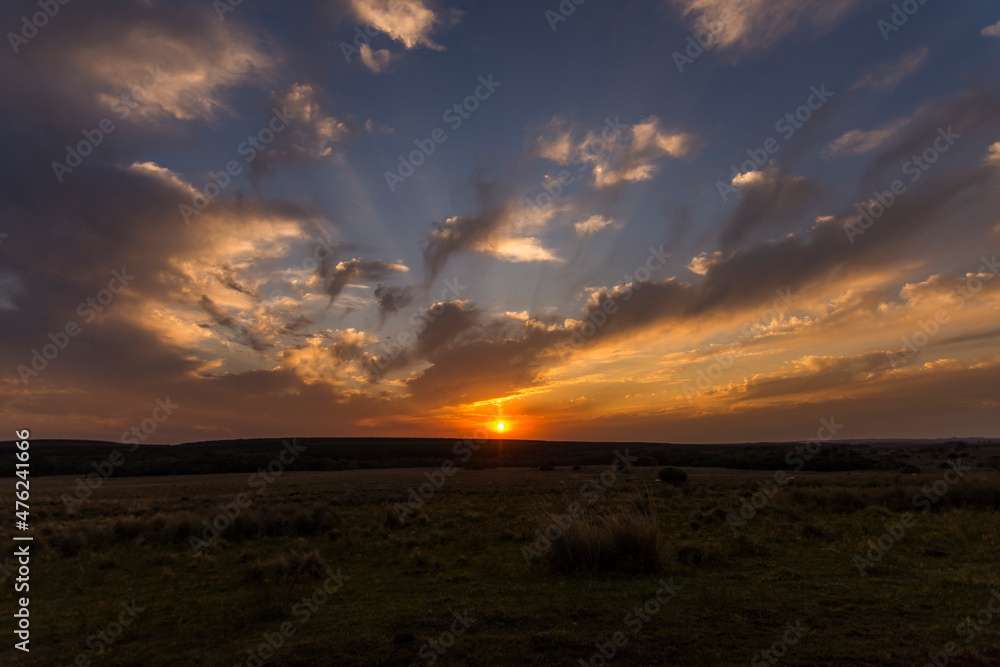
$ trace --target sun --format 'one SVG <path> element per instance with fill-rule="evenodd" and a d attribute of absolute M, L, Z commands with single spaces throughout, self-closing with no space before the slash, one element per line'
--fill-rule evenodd
<path fill-rule="evenodd" d="M 497 431 L 501 431 L 500 432 L 504 431 L 505 427 L 504 423 L 500 422 L 496 426 Z"/>

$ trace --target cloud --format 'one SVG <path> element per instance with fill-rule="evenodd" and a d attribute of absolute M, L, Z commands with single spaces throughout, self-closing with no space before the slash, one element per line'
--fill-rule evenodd
<path fill-rule="evenodd" d="M 413 288 L 400 286 L 392 286 L 379 284 L 375 289 L 374 294 L 379 312 L 383 319 L 389 315 L 398 312 L 412 303 L 415 297 Z"/>
<path fill-rule="evenodd" d="M 823 153 L 824 157 L 831 158 L 860 155 L 882 147 L 893 139 L 913 121 L 912 117 L 897 119 L 880 128 L 872 130 L 851 130 L 829 144 Z"/>
<path fill-rule="evenodd" d="M 514 263 L 531 262 L 559 262 L 563 261 L 550 250 L 544 247 L 536 237 L 499 237 L 501 238 L 490 239 L 473 247 L 473 249 L 490 254 L 498 258 Z"/>
<path fill-rule="evenodd" d="M 891 371 L 891 362 L 886 352 L 880 351 L 853 357 L 831 357 L 809 356 L 796 361 L 790 367 L 748 378 L 743 385 L 729 392 L 730 398 L 742 402 L 795 396 L 798 401 L 811 396 L 829 395 L 831 390 L 856 389 L 861 385 Z"/>
<path fill-rule="evenodd" d="M 151 3 L 131 3 L 126 7 L 96 15 L 100 20 L 76 22 L 59 40 L 59 56 L 45 54 L 43 59 L 51 64 L 47 71 L 49 80 L 62 80 L 103 107 L 122 114 L 128 108 L 128 119 L 147 124 L 161 124 L 168 120 L 217 120 L 219 116 L 236 114 L 224 93 L 238 84 L 271 75 L 279 61 L 256 36 L 241 28 L 237 22 L 206 21 L 202 10 L 183 3 L 172 10 L 174 20 L 162 20 L 162 8 Z"/>
<path fill-rule="evenodd" d="M 329 347 L 330 354 L 339 362 L 346 362 L 363 358 L 366 346 L 375 342 L 375 338 L 365 332 L 351 328 L 336 332 L 333 337 L 333 341 Z"/>
<path fill-rule="evenodd" d="M 1000 22 L 989 26 L 982 29 L 981 34 L 987 37 L 1000 37 Z"/>
<path fill-rule="evenodd" d="M 650 181 L 658 172 L 658 161 L 667 156 L 677 159 L 685 157 L 696 148 L 695 136 L 684 132 L 664 129 L 658 116 L 651 116 L 632 126 L 621 124 L 619 120 L 608 121 L 600 133 L 591 131 L 577 141 L 573 128 L 560 118 L 552 118 L 536 141 L 535 155 L 562 165 L 590 166 L 596 188 L 603 188 L 630 182 Z"/>
<path fill-rule="evenodd" d="M 730 218 L 722 234 L 721 243 L 724 248 L 731 249 L 740 243 L 746 234 L 762 226 L 775 226 L 794 219 L 803 213 L 806 205 L 811 201 L 818 190 L 818 183 L 805 178 L 786 174 L 777 167 L 769 167 L 763 170 L 736 175 L 732 183 L 740 195 L 740 203 Z"/>
<path fill-rule="evenodd" d="M 371 71 L 376 74 L 379 74 L 387 71 L 392 55 L 390 51 L 386 49 L 374 50 L 367 44 L 363 44 L 360 49 L 360 57 L 363 64 Z"/>
<path fill-rule="evenodd" d="M 854 84 L 853 89 L 869 89 L 876 90 L 894 87 L 898 85 L 921 69 L 927 61 L 929 53 L 929 48 L 925 46 L 904 54 L 900 61 L 890 64 L 883 64 L 863 76 Z"/>
<path fill-rule="evenodd" d="M 866 0 L 829 0 L 825 2 L 810 0 L 745 0 L 738 2 L 731 0 L 669 0 L 680 9 L 681 14 L 696 35 L 710 34 L 713 42 L 708 46 L 729 54 L 734 58 L 766 51 L 790 36 L 806 35 L 813 36 L 822 34 L 833 28 Z"/>
<path fill-rule="evenodd" d="M 366 260 L 358 258 L 339 262 L 334 266 L 330 266 L 334 260 L 328 258 L 318 267 L 318 274 L 323 282 L 325 292 L 330 298 L 331 304 L 351 282 L 368 282 L 382 280 L 395 274 L 409 272 L 408 267 L 401 263 L 390 264 L 381 260 Z"/>
<path fill-rule="evenodd" d="M 926 150 L 942 131 L 952 130 L 960 134 L 962 143 L 968 143 L 969 139 L 979 133 L 989 132 L 994 138 L 996 130 L 1000 128 L 1000 98 L 993 90 L 973 88 L 943 100 L 934 100 L 922 105 L 913 115 L 913 122 L 874 159 L 862 177 L 874 183 L 887 177 L 881 172 L 888 170 L 897 174 L 901 163 Z"/>
<path fill-rule="evenodd" d="M 986 159 L 986 163 L 991 165 L 1000 166 L 1000 142 L 990 145 Z"/>
<path fill-rule="evenodd" d="M 417 336 L 416 352 L 423 358 L 431 358 L 438 351 L 454 343 L 461 335 L 474 328 L 478 324 L 479 310 L 475 307 L 465 302 L 459 301 L 449 301 L 433 305 L 427 312 L 427 326 Z"/>
<path fill-rule="evenodd" d="M 333 146 L 345 138 L 350 133 L 347 125 L 334 117 L 324 114 L 319 99 L 319 92 L 313 85 L 295 83 L 278 96 L 277 101 L 280 109 L 286 110 L 293 116 L 288 127 L 280 134 L 276 136 L 276 141 L 280 142 L 279 147 L 268 152 L 269 159 L 289 157 L 308 158 L 326 157 L 332 154 Z"/>
<path fill-rule="evenodd" d="M 359 20 L 372 25 L 409 49 L 413 49 L 420 46 L 435 50 L 444 50 L 444 47 L 433 41 L 430 37 L 438 27 L 451 25 L 458 20 L 461 13 L 453 9 L 445 15 L 437 12 L 424 0 L 350 0 L 351 6 Z"/>
<path fill-rule="evenodd" d="M 592 235 L 600 231 L 607 229 L 620 229 L 623 225 L 616 220 L 598 215 L 594 215 L 584 221 L 575 223 L 574 227 L 578 236 L 582 237 Z"/>
<path fill-rule="evenodd" d="M 704 253 L 692 259 L 687 268 L 697 275 L 705 276 L 714 265 L 722 262 L 726 259 L 726 255 L 720 251 L 716 251 L 711 254 Z"/>
<path fill-rule="evenodd" d="M 548 219 L 528 219 L 521 215 L 516 204 L 508 202 L 496 205 L 488 201 L 480 214 L 457 216 L 432 224 L 430 237 L 421 243 L 427 283 L 431 282 L 440 272 L 450 257 L 461 252 L 481 252 L 509 262 L 559 262 L 563 261 L 554 252 L 545 247 L 537 237 L 524 235 L 525 226 L 543 226 Z"/>
<path fill-rule="evenodd" d="M 221 310 L 210 297 L 202 294 L 199 304 L 212 318 L 216 324 L 232 333 L 239 344 L 247 345 L 256 352 L 263 352 L 273 346 L 263 342 L 256 333 L 233 317 L 228 315 Z"/>

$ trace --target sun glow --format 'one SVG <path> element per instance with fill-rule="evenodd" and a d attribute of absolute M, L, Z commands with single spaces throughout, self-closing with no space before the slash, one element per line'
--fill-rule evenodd
<path fill-rule="evenodd" d="M 505 427 L 504 423 L 500 422 L 496 426 L 497 431 L 501 432 L 504 431 Z"/>

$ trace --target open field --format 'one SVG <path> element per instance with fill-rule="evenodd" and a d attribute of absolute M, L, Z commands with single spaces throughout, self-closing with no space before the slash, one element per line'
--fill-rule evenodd
<path fill-rule="evenodd" d="M 921 665 L 953 641 L 961 654 L 951 665 L 1000 664 L 1000 615 L 979 631 L 961 625 L 987 607 L 1000 585 L 1000 485 L 997 473 L 982 469 L 955 474 L 941 468 L 901 477 L 894 472 L 788 473 L 793 479 L 762 492 L 757 483 L 774 482 L 776 473 L 690 468 L 686 485 L 658 483 L 655 468 L 614 468 L 608 465 L 554 469 L 457 470 L 448 475 L 434 469 L 286 472 L 266 481 L 243 474 L 109 479 L 70 512 L 59 497 L 77 487 L 72 476 L 32 479 L 32 654 L 0 645 L 0 662 L 6 665 L 258 665 L 316 665 L 601 665 L 600 646 L 615 653 L 608 665 L 772 665 L 761 653 L 775 646 L 783 665 Z M 540 514 L 566 514 L 576 502 L 584 511 L 569 523 L 592 525 L 607 517 L 634 516 L 655 524 L 658 570 L 640 573 L 560 571 L 537 559 L 529 567 L 522 548 L 545 548 L 537 533 Z M 196 554 L 189 539 L 224 510 L 248 501 L 217 539 Z M 428 480 L 428 473 L 444 481 L 400 527 L 391 508 Z M 0 589 L 4 608 L 12 609 L 14 592 L 8 580 Z M 889 530 L 884 556 L 868 551 Z M 855 558 L 875 556 L 863 575 Z M 759 492 L 755 515 L 743 504 Z M 11 494 L 3 494 L 3 508 L 12 510 Z M 269 635 L 277 650 L 260 649 Z M 0 538 L 10 544 L 7 524 Z"/>

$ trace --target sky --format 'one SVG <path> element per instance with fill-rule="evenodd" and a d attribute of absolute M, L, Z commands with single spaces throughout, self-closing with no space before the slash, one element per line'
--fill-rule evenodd
<path fill-rule="evenodd" d="M 550 1 L 362 0 L 280 3 L 191 0 L 7 1 L 0 12 L 6 44 L 0 47 L 0 401 L 5 431 L 30 429 L 33 438 L 140 439 L 148 444 L 249 437 L 372 436 L 467 437 L 485 431 L 508 438 L 706 443 L 804 440 L 833 431 L 842 439 L 998 436 L 1000 426 L 1000 6 L 984 1 L 766 0 Z"/>

